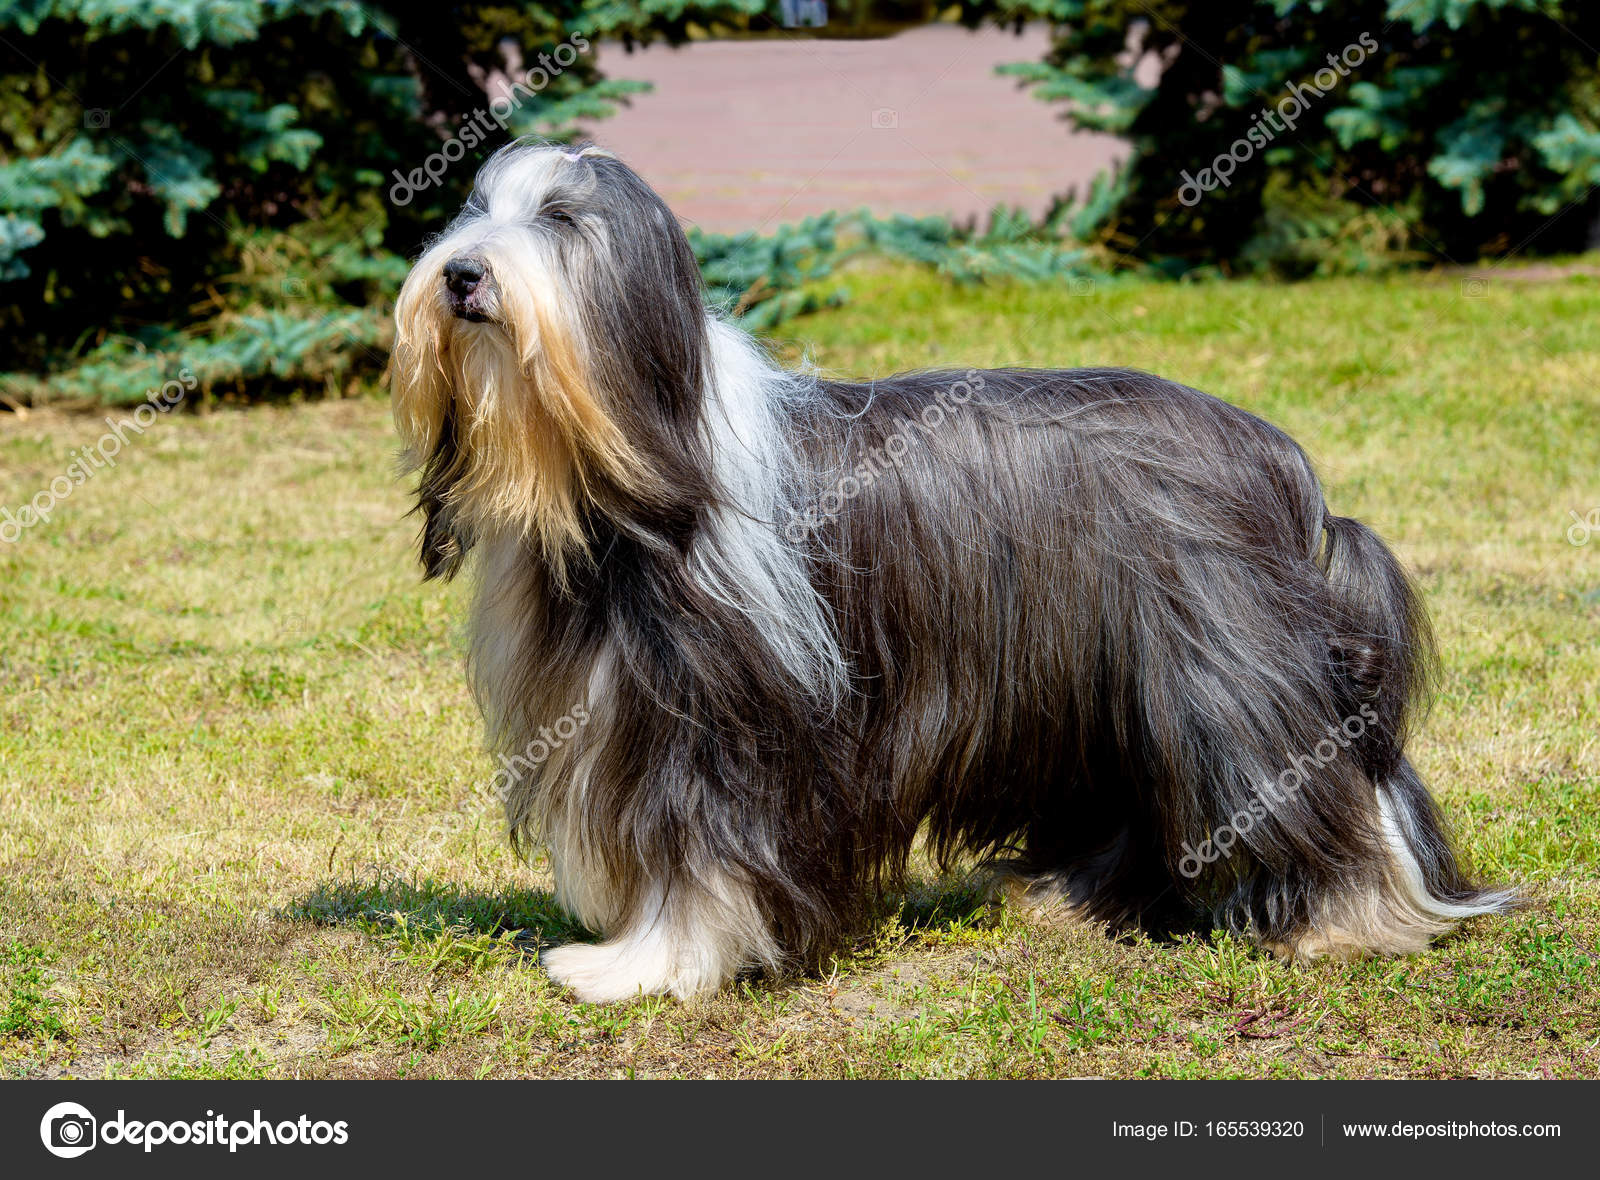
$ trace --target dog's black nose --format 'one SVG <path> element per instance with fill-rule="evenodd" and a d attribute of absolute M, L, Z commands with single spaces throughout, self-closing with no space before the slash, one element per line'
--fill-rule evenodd
<path fill-rule="evenodd" d="M 455 258 L 447 262 L 443 269 L 444 280 L 449 291 L 463 299 L 472 293 L 484 276 L 486 268 L 479 262 L 470 258 Z"/>

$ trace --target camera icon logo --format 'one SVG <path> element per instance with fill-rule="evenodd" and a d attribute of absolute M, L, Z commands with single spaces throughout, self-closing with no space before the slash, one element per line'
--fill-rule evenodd
<path fill-rule="evenodd" d="M 871 113 L 870 125 L 872 129 L 896 129 L 899 124 L 898 112 L 891 108 L 876 108 Z"/>
<path fill-rule="evenodd" d="M 109 128 L 111 120 L 111 113 L 108 109 L 100 108 L 91 108 L 85 110 L 83 114 L 83 125 L 85 129 L 90 130 L 105 129 Z"/>
<path fill-rule="evenodd" d="M 75 1158 L 93 1149 L 97 1143 L 97 1120 L 84 1106 L 72 1102 L 61 1102 L 48 1109 L 40 1123 L 41 1141 L 50 1153 L 61 1158 Z"/>

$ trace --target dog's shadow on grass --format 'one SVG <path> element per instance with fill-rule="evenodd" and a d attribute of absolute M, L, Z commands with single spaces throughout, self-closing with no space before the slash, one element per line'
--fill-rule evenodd
<path fill-rule="evenodd" d="M 995 911 L 990 903 L 987 876 L 979 871 L 953 872 L 947 875 L 930 872 L 913 875 L 897 890 L 885 898 L 878 907 L 882 917 L 894 917 L 901 928 L 910 931 L 952 931 L 985 923 L 993 918 Z"/>
<path fill-rule="evenodd" d="M 365 880 L 355 879 L 321 883 L 282 909 L 283 917 L 322 925 L 354 928 L 374 937 L 412 941 L 477 935 L 504 939 L 537 962 L 542 951 L 567 943 L 595 941 L 596 936 L 571 917 L 548 890 L 512 889 L 496 892 L 471 891 L 429 878 L 411 880 L 390 878 Z M 980 887 L 968 876 L 948 878 L 926 877 L 914 881 L 881 902 L 876 911 L 883 917 L 895 917 L 903 931 L 958 930 L 980 919 L 985 907 Z"/>
<path fill-rule="evenodd" d="M 536 961 L 542 949 L 574 941 L 590 941 L 594 936 L 562 909 L 551 892 L 531 889 L 512 889 L 496 892 L 469 891 L 425 877 L 418 880 L 384 879 L 325 882 L 284 907 L 285 917 L 331 926 L 351 927 L 375 936 L 433 939 L 478 935 L 502 938 Z"/>

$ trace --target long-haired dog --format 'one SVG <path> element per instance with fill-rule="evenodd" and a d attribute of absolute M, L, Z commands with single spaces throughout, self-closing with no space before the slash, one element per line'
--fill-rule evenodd
<path fill-rule="evenodd" d="M 1121 370 L 924 372 L 853 384 L 778 369 L 751 338 L 707 308 L 695 258 L 671 211 L 637 175 L 607 152 L 518 142 L 485 164 L 467 206 L 416 263 L 399 296 L 391 381 L 407 467 L 418 470 L 425 575 L 451 577 L 477 555 L 468 669 L 492 748 L 515 770 L 505 797 L 512 831 L 547 848 L 561 902 L 605 941 L 548 951 L 547 970 L 586 1000 L 710 992 L 742 970 L 805 964 L 842 939 L 901 874 L 920 835 L 941 865 L 967 856 L 1000 866 L 1014 898 L 1110 924 L 1168 931 L 1212 922 L 1291 958 L 1419 951 L 1462 918 L 1503 908 L 1508 896 L 1474 888 L 1453 853 L 1428 790 L 1401 751 L 1431 663 L 1426 616 L 1399 563 L 1367 526 L 1329 513 L 1304 451 L 1277 429 L 1208 395 L 1146 374 Z"/>

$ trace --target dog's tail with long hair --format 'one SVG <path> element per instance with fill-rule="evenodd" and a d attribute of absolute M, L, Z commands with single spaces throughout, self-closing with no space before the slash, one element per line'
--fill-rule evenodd
<path fill-rule="evenodd" d="M 1332 657 L 1349 690 L 1376 711 L 1381 729 L 1392 737 L 1394 748 L 1403 748 L 1411 719 L 1425 707 L 1437 667 L 1433 639 L 1425 608 L 1404 569 L 1386 544 L 1365 524 L 1352 518 L 1324 515 L 1325 545 L 1320 559 L 1332 592 L 1340 633 L 1331 639 Z"/>
<path fill-rule="evenodd" d="M 1390 739 L 1381 746 L 1393 753 L 1371 769 L 1376 783 L 1382 835 L 1393 865 L 1388 892 L 1391 903 L 1413 911 L 1418 924 L 1445 928 L 1468 916 L 1503 911 L 1516 900 L 1512 890 L 1484 890 L 1471 882 L 1452 845 L 1430 791 L 1402 752 L 1410 724 L 1426 703 L 1437 668 L 1431 628 L 1420 597 L 1395 555 L 1369 527 L 1354 519 L 1329 515 L 1324 517 L 1325 545 L 1321 556 L 1341 630 L 1331 641 L 1333 662 L 1347 692 L 1373 711 L 1379 731 Z"/>

